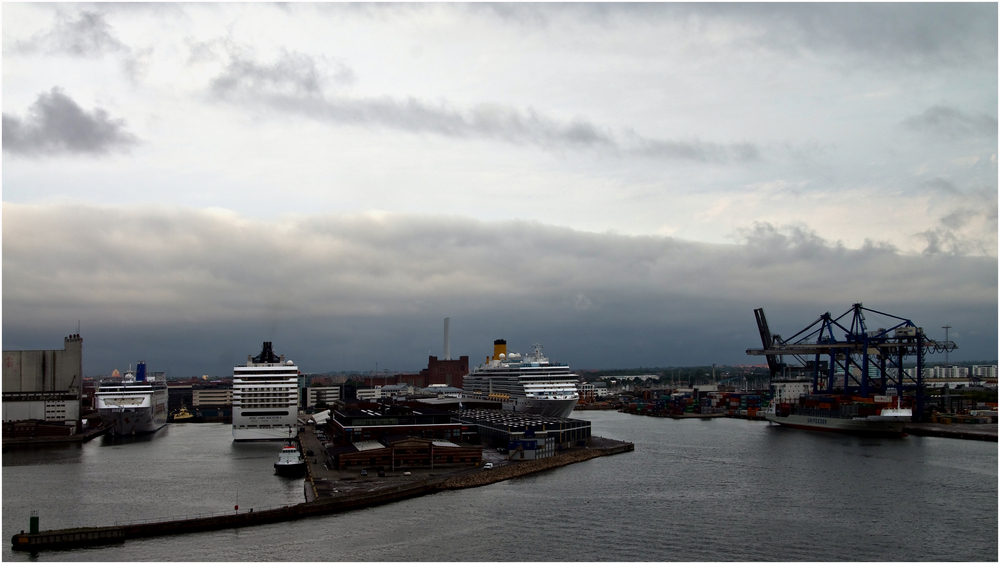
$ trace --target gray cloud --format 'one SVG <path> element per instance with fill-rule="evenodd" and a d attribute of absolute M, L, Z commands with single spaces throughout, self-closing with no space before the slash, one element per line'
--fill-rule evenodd
<path fill-rule="evenodd" d="M 996 188 L 985 187 L 965 193 L 960 192 L 946 181 L 939 179 L 934 185 L 951 187 L 945 193 L 951 197 L 950 201 L 942 207 L 942 214 L 938 220 L 938 226 L 916 234 L 919 239 L 926 241 L 926 245 L 923 251 L 924 255 L 936 255 L 940 254 L 961 256 L 971 254 L 996 255 L 998 240 L 998 196 Z"/>
<path fill-rule="evenodd" d="M 996 4 L 929 4 L 749 4 L 728 12 L 728 17 L 759 14 L 761 19 L 754 22 L 765 27 L 768 33 L 759 36 L 759 44 L 790 52 L 805 48 L 818 52 L 834 50 L 855 54 L 863 58 L 864 64 L 879 67 L 900 65 L 911 66 L 933 66 L 997 62 Z"/>
<path fill-rule="evenodd" d="M 210 87 L 214 94 L 224 97 L 235 93 L 260 92 L 272 95 L 283 94 L 306 96 L 322 95 L 323 83 L 329 79 L 318 67 L 316 59 L 301 53 L 285 51 L 272 64 L 263 64 L 240 52 L 230 54 L 226 67 L 219 76 L 212 79 Z M 353 72 L 344 65 L 338 65 L 338 69 L 332 79 L 339 83 L 349 83 L 354 81 Z"/>
<path fill-rule="evenodd" d="M 696 41 L 706 43 L 724 41 L 745 49 L 761 49 L 797 57 L 809 52 L 823 54 L 834 52 L 851 56 L 853 66 L 871 66 L 884 69 L 896 66 L 927 67 L 962 64 L 997 63 L 997 5 L 989 3 L 854 4 L 808 3 L 631 3 L 616 4 L 590 3 L 586 4 L 485 4 L 462 5 L 462 9 L 494 17 L 514 25 L 544 30 L 576 20 L 607 28 L 640 26 L 650 22 L 674 21 L 696 32 Z"/>
<path fill-rule="evenodd" d="M 127 47 L 115 36 L 113 28 L 107 22 L 103 13 L 83 10 L 74 18 L 60 10 L 55 13 L 56 21 L 50 30 L 36 34 L 31 39 L 15 43 L 14 48 L 16 52 L 29 53 L 65 54 L 78 57 L 96 57 L 108 53 L 128 51 Z"/>
<path fill-rule="evenodd" d="M 949 141 L 972 138 L 988 138 L 996 139 L 998 134 L 998 120 L 996 116 L 987 115 L 983 113 L 972 115 L 952 107 L 935 105 L 918 115 L 907 118 L 901 123 L 905 128 Z"/>
<path fill-rule="evenodd" d="M 708 162 L 748 162 L 760 160 L 760 150 L 755 144 L 746 142 L 730 144 L 720 144 L 703 142 L 698 140 L 682 141 L 664 141 L 645 139 L 636 137 L 634 145 L 630 152 L 638 155 L 659 158 L 667 158 Z"/>
<path fill-rule="evenodd" d="M 49 207 L 5 203 L 3 220 L 4 342 L 46 349 L 43 336 L 56 340 L 82 320 L 88 345 L 85 370 L 99 373 L 139 357 L 184 374 L 223 374 L 267 339 L 309 371 L 372 368 L 375 362 L 392 370 L 420 369 L 429 350 L 439 355 L 441 318 L 452 316 L 452 352 L 478 359 L 494 338 L 505 338 L 521 350 L 540 340 L 555 359 L 580 367 L 748 363 L 743 351 L 758 341 L 751 309 L 765 306 L 773 324 L 804 326 L 825 311 L 843 310 L 856 301 L 933 326 L 948 322 L 980 337 L 959 344 L 970 359 L 996 356 L 997 258 L 903 255 L 875 242 L 855 251 L 830 243 L 805 230 L 755 225 L 740 245 L 697 244 L 668 238 L 587 233 L 525 221 L 491 223 L 454 217 L 380 216 L 310 216 L 265 223 L 229 214 L 180 209 L 73 206 Z"/>
<path fill-rule="evenodd" d="M 24 119 L 6 113 L 2 114 L 2 128 L 3 152 L 22 155 L 85 154 L 103 154 L 112 151 L 124 151 L 138 143 L 137 138 L 125 129 L 125 120 L 113 118 L 103 109 L 96 108 L 90 112 L 84 110 L 55 86 L 49 93 L 42 93 L 28 111 L 28 116 Z"/>
<path fill-rule="evenodd" d="M 432 104 L 413 97 L 401 99 L 386 96 L 374 98 L 353 98 L 330 93 L 326 87 L 330 83 L 346 84 L 354 80 L 354 72 L 340 64 L 334 77 L 327 76 L 316 59 L 305 54 L 285 52 L 272 63 L 262 63 L 233 46 L 228 46 L 228 61 L 223 71 L 210 81 L 210 89 L 215 96 L 235 103 L 264 105 L 284 112 L 295 113 L 339 125 L 388 127 L 415 133 L 431 133 L 449 137 L 493 139 L 515 144 L 530 144 L 553 150 L 568 149 L 601 149 L 614 153 L 626 153 L 650 158 L 707 162 L 746 162 L 760 160 L 760 150 L 753 143 L 718 144 L 699 140 L 669 141 L 644 138 L 629 129 L 620 139 L 611 131 L 581 118 L 570 121 L 552 119 L 530 108 L 522 110 L 499 104 L 480 104 L 463 111 L 444 101 Z M 200 44 L 192 47 L 192 60 L 202 60 L 216 56 L 212 46 Z"/>

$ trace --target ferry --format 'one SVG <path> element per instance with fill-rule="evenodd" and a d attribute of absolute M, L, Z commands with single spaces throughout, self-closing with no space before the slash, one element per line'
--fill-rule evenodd
<path fill-rule="evenodd" d="M 149 433 L 153 433 L 165 425 L 167 421 L 168 391 L 165 381 L 158 381 L 153 376 L 147 377 L 145 362 L 139 362 L 135 373 L 129 369 L 121 380 L 102 380 L 95 395 L 98 412 L 103 424 L 109 426 L 112 434 L 122 436 Z"/>
<path fill-rule="evenodd" d="M 542 346 L 536 343 L 531 354 L 524 356 L 514 352 L 508 353 L 505 339 L 499 339 L 494 342 L 494 355 L 464 378 L 462 397 L 500 401 L 504 409 L 517 412 L 565 418 L 569 416 L 579 400 L 579 375 L 570 372 L 568 364 L 551 363 L 542 353 Z"/>
<path fill-rule="evenodd" d="M 233 389 L 232 427 L 234 441 L 277 440 L 287 440 L 296 435 L 299 397 L 298 390 L 298 368 L 293 361 L 275 355 L 271 342 L 264 342 L 260 356 L 249 356 L 246 365 L 234 366 Z"/>

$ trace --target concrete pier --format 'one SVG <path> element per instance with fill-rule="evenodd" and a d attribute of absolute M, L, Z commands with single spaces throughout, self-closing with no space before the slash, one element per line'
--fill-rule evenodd
<path fill-rule="evenodd" d="M 110 429 L 111 425 L 102 425 L 74 435 L 56 436 L 18 437 L 3 437 L 2 441 L 3 449 L 6 450 L 12 447 L 27 447 L 41 445 L 49 445 L 63 443 L 81 443 L 86 442 L 96 437 L 106 434 Z"/>
<path fill-rule="evenodd" d="M 75 548 L 90 545 L 118 543 L 133 539 L 257 525 L 331 514 L 380 505 L 445 490 L 475 487 L 547 470 L 590 459 L 634 450 L 634 444 L 593 437 L 590 447 L 565 451 L 552 457 L 537 460 L 505 464 L 493 470 L 484 470 L 478 467 L 415 472 L 411 470 L 408 477 L 401 472 L 388 472 L 386 477 L 364 481 L 353 479 L 332 481 L 338 471 L 325 468 L 320 456 L 308 457 L 309 467 L 306 482 L 306 498 L 311 500 L 304 503 L 259 511 L 247 511 L 193 518 L 131 524 L 120 526 L 83 529 L 69 529 L 16 534 L 12 538 L 13 550 L 37 552 L 42 550 Z M 303 448 L 309 451 L 307 433 L 304 437 Z"/>

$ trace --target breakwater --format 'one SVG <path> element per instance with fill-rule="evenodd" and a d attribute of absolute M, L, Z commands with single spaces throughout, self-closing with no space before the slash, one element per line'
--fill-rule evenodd
<path fill-rule="evenodd" d="M 37 436 L 9 436 L 5 434 L 2 441 L 4 450 L 10 447 L 27 447 L 43 445 L 51 445 L 65 443 L 81 443 L 86 442 L 94 438 L 108 433 L 111 427 L 110 425 L 101 425 L 73 435 Z"/>
<path fill-rule="evenodd" d="M 16 534 L 11 539 L 13 550 L 36 552 L 43 550 L 74 548 L 84 546 L 119 543 L 133 539 L 200 532 L 229 528 L 253 526 L 332 514 L 385 504 L 446 490 L 476 487 L 552 469 L 602 456 L 606 456 L 634 450 L 634 444 L 598 438 L 599 444 L 586 449 L 568 451 L 549 458 L 513 464 L 494 470 L 469 469 L 372 491 L 348 494 L 258 511 L 248 511 L 180 519 L 135 523 L 117 526 L 68 529 Z"/>

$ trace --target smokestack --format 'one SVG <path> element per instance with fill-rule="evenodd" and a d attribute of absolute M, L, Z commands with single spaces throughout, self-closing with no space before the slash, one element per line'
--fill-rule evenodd
<path fill-rule="evenodd" d="M 444 318 L 444 360 L 451 360 L 450 353 L 450 334 L 449 332 L 450 318 Z"/>

